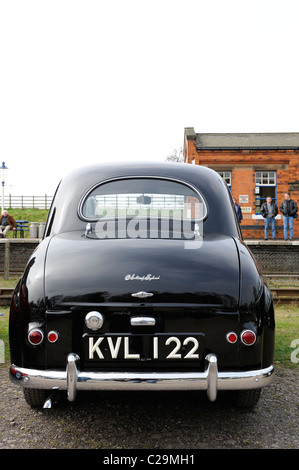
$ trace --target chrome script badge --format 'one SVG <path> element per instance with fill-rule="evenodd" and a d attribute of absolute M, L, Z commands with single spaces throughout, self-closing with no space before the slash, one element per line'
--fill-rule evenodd
<path fill-rule="evenodd" d="M 160 276 L 156 276 L 151 274 L 146 274 L 148 275 L 141 276 L 134 274 L 128 274 L 125 276 L 125 280 L 128 281 L 138 280 L 139 281 L 145 281 L 160 280 Z"/>

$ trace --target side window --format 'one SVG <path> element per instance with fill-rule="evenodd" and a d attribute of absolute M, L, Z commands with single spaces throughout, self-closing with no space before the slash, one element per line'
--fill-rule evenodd
<path fill-rule="evenodd" d="M 52 208 L 54 209 L 49 213 L 49 218 L 47 222 L 45 231 L 44 236 L 44 238 L 48 237 L 51 233 L 52 228 L 54 219 L 55 218 L 56 208 Z"/>
<path fill-rule="evenodd" d="M 50 236 L 54 220 L 56 211 L 56 196 L 61 183 L 62 182 L 60 182 L 57 187 L 54 195 L 52 201 L 51 206 L 49 210 L 48 216 L 46 224 L 43 238 Z"/>
<path fill-rule="evenodd" d="M 256 214 L 260 214 L 260 207 L 265 201 L 267 197 L 271 197 L 273 201 L 277 202 L 276 201 L 277 194 L 276 190 L 277 186 L 276 173 L 275 171 L 256 171 L 255 176 L 255 210 Z"/>

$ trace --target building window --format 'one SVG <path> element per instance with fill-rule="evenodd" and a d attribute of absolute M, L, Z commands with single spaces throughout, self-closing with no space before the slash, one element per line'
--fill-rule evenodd
<path fill-rule="evenodd" d="M 231 190 L 232 182 L 231 184 L 232 179 L 232 175 L 230 171 L 217 171 L 217 172 L 222 178 L 226 183 L 231 191 Z"/>
<path fill-rule="evenodd" d="M 255 176 L 255 210 L 256 214 L 260 214 L 260 207 L 265 201 L 267 197 L 271 197 L 276 203 L 276 171 L 256 171 Z"/>

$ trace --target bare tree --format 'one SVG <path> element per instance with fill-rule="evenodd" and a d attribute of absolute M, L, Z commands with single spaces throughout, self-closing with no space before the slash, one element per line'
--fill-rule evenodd
<path fill-rule="evenodd" d="M 184 161 L 183 153 L 183 149 L 181 146 L 179 150 L 175 149 L 173 150 L 172 154 L 167 157 L 166 160 L 167 161 L 183 163 Z"/>

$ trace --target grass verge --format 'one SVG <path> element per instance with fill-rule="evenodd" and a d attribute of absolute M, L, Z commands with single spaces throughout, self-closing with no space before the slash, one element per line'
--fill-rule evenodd
<path fill-rule="evenodd" d="M 4 342 L 4 357 L 5 363 L 8 363 L 9 357 L 9 337 L 8 333 L 9 313 L 9 307 L 6 307 L 0 306 L 0 349 L 1 347 L 0 356 L 0 368 L 2 364 L 3 366 L 3 343 L 1 342 Z"/>
<path fill-rule="evenodd" d="M 275 362 L 286 366 L 292 368 L 299 366 L 299 305 L 294 303 L 294 304 L 279 305 L 275 307 L 276 325 L 275 350 Z"/>

